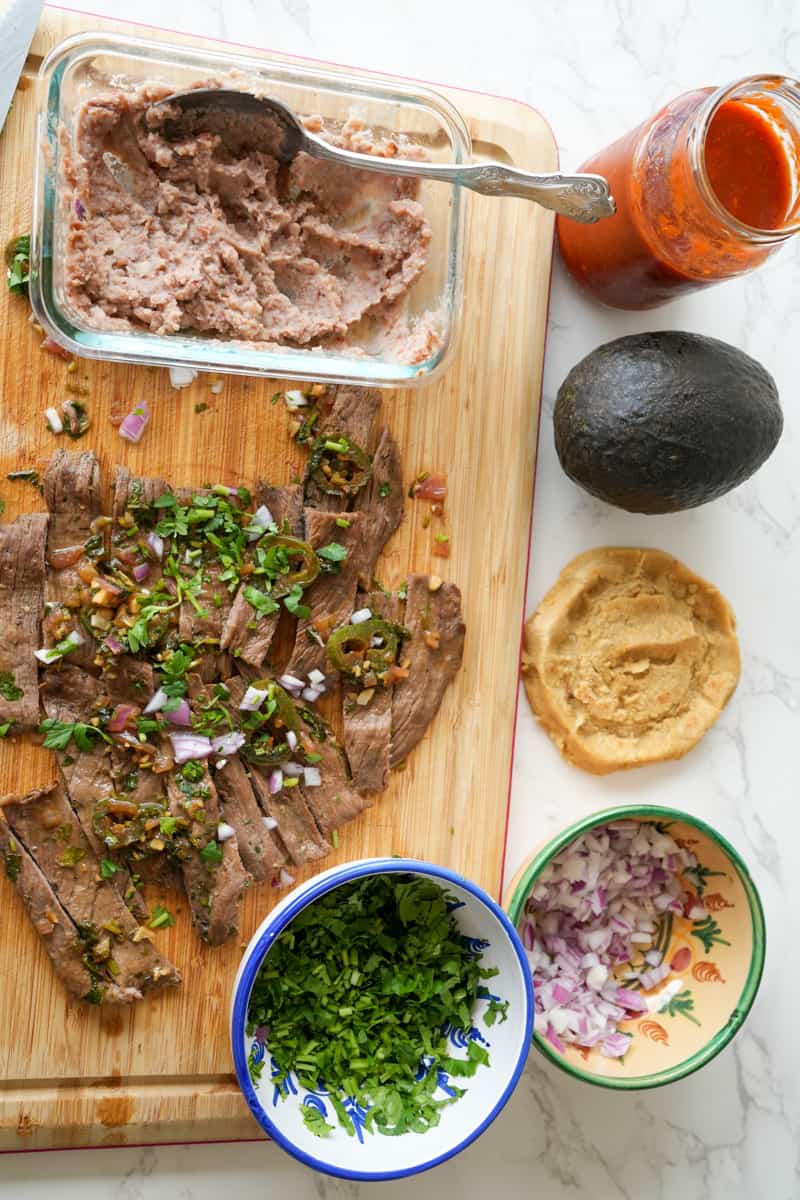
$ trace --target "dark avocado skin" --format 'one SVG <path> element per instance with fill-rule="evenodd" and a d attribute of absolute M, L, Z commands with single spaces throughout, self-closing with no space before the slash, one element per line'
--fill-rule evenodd
<path fill-rule="evenodd" d="M 772 453 L 781 435 L 784 422 L 774 378 L 756 361 L 723 341 L 684 332 L 666 331 L 626 336 L 598 347 L 572 369 L 559 389 L 554 414 L 555 446 L 565 474 L 589 493 L 627 511 L 651 514 L 674 512 L 701 505 L 721 496 L 751 476 Z"/>

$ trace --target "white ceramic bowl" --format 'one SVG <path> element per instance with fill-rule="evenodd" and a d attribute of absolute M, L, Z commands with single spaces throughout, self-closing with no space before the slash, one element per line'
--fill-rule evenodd
<path fill-rule="evenodd" d="M 428 1169 L 451 1157 L 475 1140 L 491 1123 L 507 1102 L 525 1065 L 532 1037 L 533 990 L 525 953 L 515 929 L 502 909 L 480 887 L 443 868 L 414 859 L 362 859 L 324 872 L 290 892 L 257 929 L 243 957 L 233 988 L 231 1019 L 232 1050 L 239 1084 L 254 1116 L 265 1131 L 298 1160 L 316 1170 L 344 1178 L 369 1181 L 405 1177 Z M 313 1105 L 329 1118 L 333 1116 L 323 1088 L 311 1094 L 292 1076 L 280 1094 L 265 1066 L 257 1083 L 252 1082 L 247 1062 L 255 1039 L 246 1035 L 247 1010 L 255 977 L 274 940 L 302 909 L 335 888 L 364 876 L 400 872 L 433 878 L 458 902 L 452 907 L 462 933 L 482 955 L 482 966 L 499 969 L 499 974 L 487 981 L 487 998 L 478 1002 L 470 1031 L 453 1030 L 449 1036 L 452 1056 L 465 1057 L 470 1039 L 489 1047 L 490 1065 L 480 1067 L 474 1077 L 459 1082 L 467 1087 L 466 1095 L 443 1110 L 440 1124 L 424 1134 L 408 1133 L 394 1138 L 360 1129 L 357 1110 L 353 1115 L 358 1135 L 351 1136 L 333 1120 L 335 1131 L 325 1139 L 314 1136 L 302 1121 L 302 1105 Z M 508 1020 L 486 1027 L 482 1017 L 491 997 L 509 1001 Z M 256 1043 L 256 1056 L 265 1056 L 270 1067 L 269 1048 Z M 448 1079 L 442 1074 L 439 1095 L 447 1095 Z"/>

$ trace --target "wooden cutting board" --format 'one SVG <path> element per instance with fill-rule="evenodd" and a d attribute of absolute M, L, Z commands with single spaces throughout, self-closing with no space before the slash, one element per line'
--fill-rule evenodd
<path fill-rule="evenodd" d="M 521 200 L 496 201 L 471 197 L 464 330 L 459 349 L 443 380 L 417 392 L 384 394 L 385 412 L 402 448 L 406 483 L 423 469 L 446 470 L 449 480 L 446 520 L 424 527 L 428 505 L 409 501 L 404 523 L 378 566 L 380 579 L 394 586 L 413 568 L 449 577 L 463 588 L 467 637 L 464 664 L 425 740 L 374 807 L 341 831 L 339 847 L 323 866 L 366 856 L 396 854 L 426 858 L 463 873 L 498 897 L 501 888 L 553 233 L 551 214 Z M 175 927 L 158 935 L 158 945 L 178 964 L 186 980 L 180 989 L 124 1010 L 98 1010 L 67 999 L 9 881 L 0 881 L 0 1150 L 253 1138 L 261 1135 L 238 1091 L 232 1069 L 227 1030 L 229 993 L 243 946 L 281 893 L 261 884 L 251 889 L 243 905 L 240 939 L 219 949 L 208 949 L 192 934 L 186 906 L 177 895 L 165 897 L 170 909 L 182 909 Z M 93 427 L 80 445 L 97 451 L 107 475 L 118 461 L 137 473 L 162 475 L 178 484 L 249 483 L 259 476 L 283 483 L 300 469 L 303 456 L 287 436 L 285 409 L 268 403 L 276 384 L 226 377 L 221 395 L 212 394 L 207 375 L 182 392 L 172 389 L 164 370 L 81 362 L 76 369 L 40 348 L 41 336 L 29 326 L 27 305 L 1 287 L 0 294 L 0 491 L 7 520 L 43 504 L 32 485 L 5 481 L 11 470 L 42 466 L 61 440 L 46 431 L 43 410 L 65 398 L 67 383 L 86 384 Z M 85 29 L 115 30 L 168 41 L 196 42 L 200 40 L 47 9 L 0 142 L 0 245 L 30 228 L 36 73 L 43 56 L 62 38 Z M 536 111 L 511 101 L 442 88 L 462 112 L 480 157 L 498 157 L 540 172 L 556 169 L 557 154 L 550 128 Z M 0 794 L 46 783 L 55 775 L 51 755 L 26 741 L 0 742 Z M 110 421 L 144 395 L 155 414 L 139 447 L 123 442 Z M 449 560 L 432 557 L 433 534 L 448 532 L 453 552 Z"/>

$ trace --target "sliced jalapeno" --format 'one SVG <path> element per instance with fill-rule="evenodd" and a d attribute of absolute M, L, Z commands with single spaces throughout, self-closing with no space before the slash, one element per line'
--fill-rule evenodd
<path fill-rule="evenodd" d="M 377 683 L 395 661 L 399 645 L 408 632 L 402 627 L 378 618 L 373 618 L 357 624 L 345 626 L 334 631 L 329 637 L 326 649 L 327 655 L 333 666 L 345 674 L 363 681 L 367 676 L 374 675 Z"/>
<path fill-rule="evenodd" d="M 287 534 L 278 533 L 265 536 L 259 544 L 259 555 L 263 554 L 264 569 L 267 576 L 273 582 L 269 592 L 270 596 L 277 600 L 288 594 L 298 585 L 302 588 L 308 587 L 316 578 L 320 572 L 320 564 L 312 546 L 306 542 Z"/>
<path fill-rule="evenodd" d="M 314 442 L 308 466 L 308 479 L 313 481 L 326 494 L 349 497 L 353 496 L 367 484 L 372 474 L 372 457 L 361 447 L 343 435 L 323 433 Z"/>
<path fill-rule="evenodd" d="M 275 681 L 257 681 L 251 686 L 268 692 L 258 712 L 252 714 L 251 720 L 256 724 L 256 730 L 248 744 L 240 752 L 249 760 L 260 764 L 274 764 L 285 761 L 292 756 L 285 736 L 290 731 L 297 732 L 300 722 L 296 708 L 287 693 Z"/>

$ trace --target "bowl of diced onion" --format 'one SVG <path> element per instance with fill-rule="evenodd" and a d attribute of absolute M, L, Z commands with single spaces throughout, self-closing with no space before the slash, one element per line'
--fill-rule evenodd
<path fill-rule="evenodd" d="M 591 815 L 569 826 L 531 855 L 508 888 L 506 908 L 523 941 L 532 974 L 535 996 L 534 1046 L 570 1075 L 609 1088 L 631 1090 L 655 1087 L 686 1077 L 716 1056 L 741 1028 L 758 991 L 765 958 L 764 916 L 758 892 L 741 857 L 728 841 L 705 822 L 680 810 L 658 806 L 629 804 Z"/>

